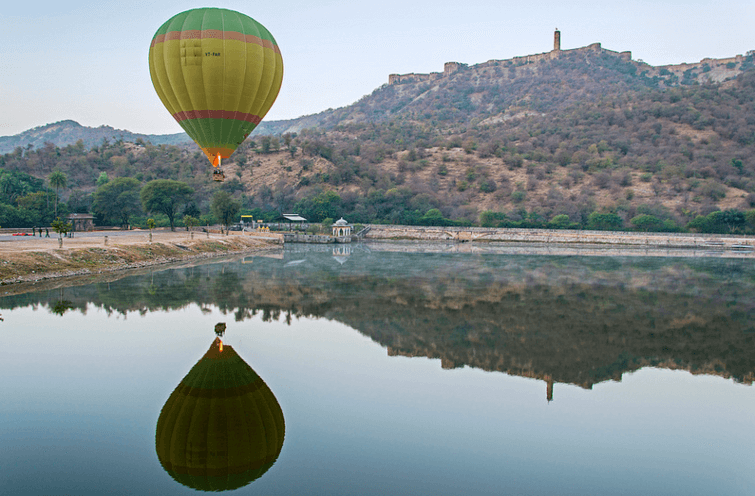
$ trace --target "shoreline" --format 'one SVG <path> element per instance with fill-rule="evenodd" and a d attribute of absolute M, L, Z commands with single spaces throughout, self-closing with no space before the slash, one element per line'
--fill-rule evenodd
<path fill-rule="evenodd" d="M 278 248 L 283 244 L 283 233 L 232 233 L 224 235 L 218 232 L 202 233 L 155 231 L 151 243 L 147 231 L 102 231 L 78 234 L 77 238 L 65 238 L 61 249 L 56 238 L 13 237 L 9 234 L 0 234 L 0 286 L 5 288 L 54 279 L 97 275 L 169 264 L 264 252 Z M 387 245 L 403 242 L 432 246 L 441 251 L 449 251 L 449 241 L 456 252 L 479 253 L 500 251 L 495 247 L 508 245 L 508 251 L 533 254 L 551 251 L 550 247 L 560 247 L 571 255 L 586 255 L 595 250 L 604 255 L 613 249 L 619 250 L 617 255 L 634 255 L 644 249 L 657 256 L 720 256 L 736 258 L 755 258 L 755 237 L 700 234 L 533 230 L 528 229 L 437 227 L 371 225 L 371 231 L 364 237 L 363 242 Z"/>
<path fill-rule="evenodd" d="M 215 235 L 196 235 L 192 238 L 184 232 L 166 232 L 155 233 L 151 244 L 145 232 L 118 232 L 114 237 L 113 232 L 64 240 L 63 248 L 58 248 L 57 239 L 26 239 L 15 242 L 8 242 L 0 235 L 0 286 L 17 288 L 22 285 L 55 279 L 97 275 L 162 265 L 263 252 L 278 248 L 274 239 L 262 239 L 255 237 Z"/>

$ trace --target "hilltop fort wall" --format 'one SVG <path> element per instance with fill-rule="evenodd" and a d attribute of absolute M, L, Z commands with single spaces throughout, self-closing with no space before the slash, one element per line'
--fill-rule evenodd
<path fill-rule="evenodd" d="M 707 58 L 695 63 L 687 63 L 654 67 L 640 60 L 634 61 L 640 70 L 648 72 L 648 76 L 657 76 L 667 79 L 675 77 L 688 79 L 702 74 L 701 79 L 713 82 L 721 82 L 736 75 L 737 68 L 744 62 L 745 57 L 738 55 L 724 59 L 717 59 Z M 553 50 L 544 53 L 521 56 L 499 60 L 491 60 L 472 66 L 473 69 L 504 65 L 511 65 L 518 66 L 537 63 L 558 58 L 566 54 L 579 53 L 602 53 L 615 56 L 632 63 L 632 51 L 617 52 L 603 48 L 600 43 L 594 43 L 584 47 L 565 50 L 561 50 L 561 33 L 557 28 L 554 33 Z M 427 74 L 389 74 L 389 85 L 412 83 L 437 80 L 451 75 L 467 65 L 456 62 L 446 62 L 443 72 L 434 72 Z"/>

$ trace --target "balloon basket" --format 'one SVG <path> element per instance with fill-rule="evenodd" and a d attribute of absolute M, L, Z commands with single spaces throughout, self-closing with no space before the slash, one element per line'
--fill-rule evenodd
<path fill-rule="evenodd" d="M 217 168 L 213 170 L 213 180 L 219 182 L 223 182 L 225 178 L 224 173 L 222 169 Z"/>

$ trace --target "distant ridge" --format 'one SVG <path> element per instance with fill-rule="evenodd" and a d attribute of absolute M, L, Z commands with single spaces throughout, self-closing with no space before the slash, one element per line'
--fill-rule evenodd
<path fill-rule="evenodd" d="M 59 147 L 63 147 L 74 144 L 80 139 L 87 148 L 101 144 L 104 139 L 111 141 L 123 140 L 129 142 L 134 142 L 138 139 L 150 142 L 155 145 L 164 144 L 176 145 L 191 142 L 188 136 L 184 133 L 161 135 L 138 134 L 104 125 L 96 128 L 84 126 L 73 120 L 65 120 L 37 127 L 12 136 L 0 137 L 0 154 L 8 153 L 19 147 L 26 147 L 31 144 L 34 149 L 42 147 L 47 141 Z"/>
<path fill-rule="evenodd" d="M 84 126 L 73 120 L 65 120 L 33 128 L 15 135 L 0 137 L 0 154 L 5 154 L 11 152 L 18 147 L 24 148 L 31 144 L 34 150 L 43 147 L 45 143 L 49 142 L 59 147 L 75 144 L 78 140 L 82 140 L 87 149 L 101 144 L 104 138 L 110 141 L 122 140 L 126 142 L 136 142 L 137 138 L 156 145 L 181 145 L 193 142 L 186 133 L 180 133 L 160 135 L 134 133 L 130 131 L 118 129 L 105 125 L 95 128 Z M 298 132 L 305 128 L 316 126 L 323 116 L 331 114 L 331 110 L 310 116 L 303 116 L 295 119 L 276 121 L 267 121 L 260 124 L 255 130 L 255 135 L 278 135 L 288 132 Z"/>

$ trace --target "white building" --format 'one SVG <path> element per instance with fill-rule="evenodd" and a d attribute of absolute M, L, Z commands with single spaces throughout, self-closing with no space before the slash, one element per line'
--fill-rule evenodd
<path fill-rule="evenodd" d="M 332 225 L 332 235 L 335 237 L 347 237 L 351 236 L 352 228 L 353 226 L 348 223 L 345 219 L 341 218 Z"/>

